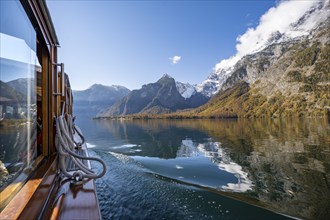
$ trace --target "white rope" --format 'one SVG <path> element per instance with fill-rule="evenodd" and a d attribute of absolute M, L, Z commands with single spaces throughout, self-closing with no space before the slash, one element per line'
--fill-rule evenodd
<path fill-rule="evenodd" d="M 55 144 L 57 148 L 59 155 L 59 164 L 60 168 L 64 175 L 74 180 L 78 177 L 80 181 L 84 178 L 96 179 L 102 177 L 106 172 L 106 165 L 104 161 L 98 158 L 94 157 L 87 157 L 76 154 L 75 151 L 76 149 L 80 149 L 83 144 L 84 144 L 85 140 L 83 136 L 80 132 L 74 125 L 73 120 L 74 120 L 72 116 L 67 114 L 67 121 L 63 115 L 56 118 L 56 140 Z M 99 174 L 97 174 L 84 164 L 83 164 L 81 160 L 93 160 L 101 163 L 103 167 L 103 171 Z M 66 168 L 66 161 L 69 157 L 80 170 L 75 172 L 72 174 L 69 173 Z M 73 136 L 74 132 L 78 132 L 76 133 L 81 137 L 82 143 L 75 143 Z"/>

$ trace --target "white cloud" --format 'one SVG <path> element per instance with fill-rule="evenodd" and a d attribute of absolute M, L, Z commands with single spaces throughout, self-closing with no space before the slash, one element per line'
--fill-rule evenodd
<path fill-rule="evenodd" d="M 244 56 L 255 52 L 262 49 L 266 46 L 268 41 L 274 32 L 278 31 L 279 33 L 283 34 L 287 37 L 291 38 L 307 34 L 320 20 L 324 19 L 326 13 L 321 14 L 317 9 L 315 13 L 310 14 L 303 24 L 300 24 L 298 28 L 293 26 L 293 24 L 297 23 L 302 16 L 308 11 L 324 0 L 306 1 L 297 1 L 292 0 L 288 1 L 282 1 L 276 6 L 271 8 L 260 18 L 258 27 L 252 28 L 248 28 L 244 34 L 238 37 L 236 47 L 237 53 L 229 58 L 221 61 L 215 67 L 216 72 L 222 69 L 229 69 L 240 59 Z M 329 0 L 325 0 L 327 3 Z"/>
<path fill-rule="evenodd" d="M 239 42 L 236 46 L 237 51 L 239 56 L 243 56 L 252 52 L 257 48 L 265 44 L 273 32 L 278 31 L 283 34 L 284 33 L 288 33 L 292 28 L 292 24 L 298 21 L 313 4 L 315 4 L 315 1 L 285 1 L 280 4 L 276 7 L 270 9 L 260 18 L 259 25 L 255 29 L 249 28 L 243 35 L 238 37 L 238 42 Z"/>
<path fill-rule="evenodd" d="M 170 59 L 171 60 L 172 64 L 176 64 L 181 60 L 181 56 L 176 56 L 178 55 L 174 56 L 168 59 Z"/>

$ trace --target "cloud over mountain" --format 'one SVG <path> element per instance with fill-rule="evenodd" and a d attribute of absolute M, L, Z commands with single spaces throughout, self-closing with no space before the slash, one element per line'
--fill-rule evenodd
<path fill-rule="evenodd" d="M 269 39 L 273 37 L 274 33 L 276 33 L 289 38 L 293 38 L 304 35 L 307 35 L 311 29 L 315 27 L 320 20 L 325 20 L 319 17 L 322 16 L 326 16 L 325 14 L 313 13 L 308 14 L 308 11 L 314 12 L 315 11 L 320 10 L 319 6 L 322 1 L 328 2 L 330 0 L 301 1 L 289 0 L 291 1 L 282 1 L 276 6 L 271 8 L 260 18 L 258 26 L 254 28 L 248 28 L 246 32 L 237 38 L 238 42 L 236 46 L 237 53 L 231 57 L 220 62 L 214 67 L 215 71 L 219 71 L 221 69 L 227 69 L 231 67 L 244 56 L 264 49 L 269 44 Z M 307 12 L 308 17 L 302 20 L 302 18 Z M 298 23 L 302 21 L 302 24 Z"/>

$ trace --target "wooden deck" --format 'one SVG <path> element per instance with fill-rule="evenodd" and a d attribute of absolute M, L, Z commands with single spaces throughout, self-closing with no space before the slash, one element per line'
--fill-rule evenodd
<path fill-rule="evenodd" d="M 101 216 L 98 201 L 95 184 L 94 180 L 90 179 L 84 179 L 83 184 L 79 185 L 73 185 L 69 180 L 65 180 L 60 183 L 55 196 L 54 200 L 51 214 L 49 219 L 62 219 L 67 220 L 81 219 L 92 220 L 101 219 Z M 80 151 L 75 153 L 85 156 L 88 156 L 87 147 L 85 143 Z M 75 132 L 74 138 L 77 143 L 82 141 L 79 136 Z M 91 166 L 90 162 L 85 161 L 90 168 Z M 72 164 L 69 163 L 68 166 L 72 168 Z M 70 172 L 72 173 L 77 169 L 74 169 Z"/>
<path fill-rule="evenodd" d="M 70 186 L 70 182 L 66 182 L 57 190 L 61 194 L 58 198 L 53 209 L 51 214 L 50 219 L 71 219 L 69 220 L 78 219 L 101 219 L 99 208 L 98 201 L 95 189 L 95 185 L 94 180 L 86 180 L 83 185 L 74 186 Z"/>

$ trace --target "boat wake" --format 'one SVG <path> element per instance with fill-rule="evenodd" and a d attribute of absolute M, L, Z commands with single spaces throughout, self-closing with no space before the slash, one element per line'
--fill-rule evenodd
<path fill-rule="evenodd" d="M 239 218 L 241 215 L 255 219 L 276 217 L 280 219 L 283 217 L 267 210 L 243 203 L 214 192 L 217 190 L 188 182 L 181 181 L 180 178 L 175 179 L 153 172 L 138 161 L 131 157 L 122 154 L 110 152 L 94 151 L 89 150 L 91 155 L 101 157 L 107 164 L 108 170 L 104 177 L 96 181 L 97 190 L 103 219 L 117 219 L 121 218 L 136 219 L 209 219 L 219 218 L 226 219 Z M 92 163 L 93 167 L 97 171 L 102 168 L 98 163 Z"/>

